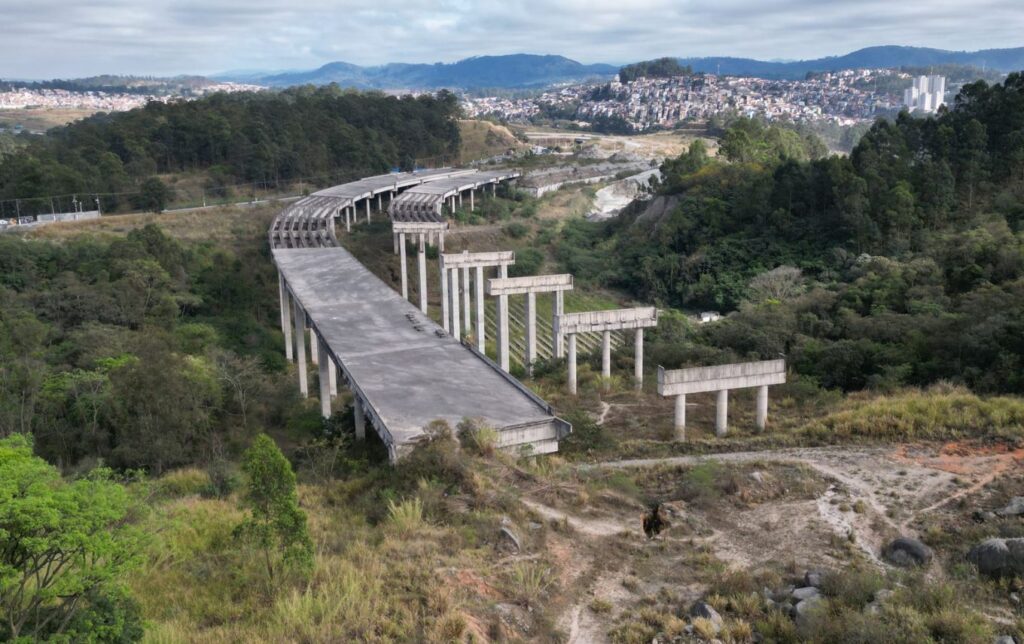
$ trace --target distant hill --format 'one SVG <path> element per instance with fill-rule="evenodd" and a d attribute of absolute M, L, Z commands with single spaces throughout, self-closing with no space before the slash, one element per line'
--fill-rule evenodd
<path fill-rule="evenodd" d="M 459 89 L 540 87 L 560 82 L 577 81 L 593 78 L 607 79 L 618 73 L 618 67 L 604 64 L 585 65 L 562 56 L 546 55 L 514 54 L 501 56 L 482 56 L 469 58 L 453 63 L 417 64 L 392 63 L 373 67 L 363 67 L 343 62 L 333 62 L 311 71 L 282 73 L 256 77 L 248 74 L 243 80 L 275 87 L 308 84 L 320 85 L 336 83 L 342 86 L 364 89 L 424 89 L 455 88 Z M 218 76 L 223 80 L 236 80 L 231 74 Z"/>
<path fill-rule="evenodd" d="M 680 58 L 679 63 L 690 67 L 696 72 L 720 73 L 726 75 L 753 76 L 764 78 L 789 79 L 802 79 L 809 72 L 835 71 L 844 69 L 869 68 L 926 67 L 933 65 L 965 65 L 1008 72 L 1024 69 L 1024 47 L 1005 49 L 993 49 L 970 52 L 900 46 L 876 46 L 858 50 L 845 55 L 809 60 L 786 62 L 771 62 L 745 58 L 723 57 Z"/>

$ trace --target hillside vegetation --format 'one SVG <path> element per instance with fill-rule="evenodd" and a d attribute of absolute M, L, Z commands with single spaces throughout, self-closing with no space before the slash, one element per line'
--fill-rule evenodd
<path fill-rule="evenodd" d="M 699 145 L 663 166 L 664 181 L 653 203 L 601 225 L 575 224 L 556 245 L 565 267 L 583 281 L 626 290 L 638 298 L 668 306 L 734 311 L 725 321 L 677 336 L 720 352 L 720 359 L 786 356 L 798 372 L 829 388 L 853 389 L 924 385 L 943 379 L 962 382 L 981 392 L 1022 392 L 1024 357 L 1024 248 L 1020 231 L 1024 220 L 1024 74 L 1011 74 L 1004 84 L 991 86 L 981 82 L 966 86 L 949 111 L 925 120 L 903 114 L 894 122 L 878 121 L 848 157 L 814 158 L 795 133 L 743 120 L 733 124 L 723 139 L 720 158 L 710 160 Z"/>
<path fill-rule="evenodd" d="M 52 195 L 70 195 L 60 206 L 70 211 L 70 196 L 102 194 L 101 205 L 106 213 L 122 208 L 160 208 L 174 196 L 162 193 L 158 174 L 199 173 L 210 196 L 229 196 L 235 184 L 256 184 L 262 187 L 281 187 L 301 179 L 310 184 L 338 183 L 363 176 L 387 172 L 396 166 L 411 170 L 417 159 L 453 157 L 458 153 L 457 101 L 451 93 L 398 98 L 381 94 L 344 92 L 334 86 L 322 88 L 300 87 L 278 92 L 220 94 L 188 102 L 152 103 L 141 109 L 112 114 L 100 114 L 29 139 L 29 146 L 0 160 L 0 200 L 20 199 L 20 213 L 50 212 Z"/>

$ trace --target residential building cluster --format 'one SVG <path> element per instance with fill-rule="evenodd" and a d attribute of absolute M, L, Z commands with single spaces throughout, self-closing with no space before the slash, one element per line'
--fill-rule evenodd
<path fill-rule="evenodd" d="M 919 111 L 927 113 L 935 113 L 945 102 L 946 77 L 939 75 L 922 75 L 915 78 L 911 87 L 904 91 L 903 105 L 911 111 Z"/>
<path fill-rule="evenodd" d="M 605 85 L 577 85 L 546 92 L 536 98 L 522 99 L 482 98 L 465 100 L 465 110 L 469 116 L 492 116 L 511 121 L 526 121 L 550 114 L 571 115 L 571 119 L 587 123 L 602 118 L 622 118 L 635 131 L 672 127 L 683 121 L 704 120 L 717 114 L 731 112 L 769 119 L 786 119 L 794 121 L 829 121 L 844 125 L 872 119 L 877 115 L 900 108 L 899 97 L 887 91 L 877 91 L 873 85 L 874 81 L 897 73 L 890 70 L 861 69 L 824 73 L 805 80 L 780 80 L 700 74 L 667 78 L 642 78 L 626 83 L 615 82 Z"/>
<path fill-rule="evenodd" d="M 188 96 L 163 96 L 144 94 L 117 93 L 91 90 L 87 91 L 76 91 L 61 89 L 48 89 L 23 87 L 0 92 L 0 109 L 79 109 L 110 112 L 124 111 L 143 106 L 151 101 L 189 100 L 209 93 L 224 92 L 257 91 L 265 88 L 257 86 L 237 83 L 217 82 L 192 90 Z"/>

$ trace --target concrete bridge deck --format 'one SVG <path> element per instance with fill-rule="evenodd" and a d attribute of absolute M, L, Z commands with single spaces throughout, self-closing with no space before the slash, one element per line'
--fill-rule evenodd
<path fill-rule="evenodd" d="M 432 420 L 443 419 L 454 427 L 464 417 L 479 418 L 499 432 L 499 446 L 506 448 L 529 445 L 533 453 L 557 452 L 557 441 L 570 431 L 569 424 L 554 416 L 551 407 L 471 347 L 458 342 L 355 259 L 347 250 L 339 247 L 273 250 L 274 258 L 289 293 L 307 317 L 313 333 L 345 377 L 365 415 L 387 446 L 393 461 L 424 435 L 424 429 Z"/>

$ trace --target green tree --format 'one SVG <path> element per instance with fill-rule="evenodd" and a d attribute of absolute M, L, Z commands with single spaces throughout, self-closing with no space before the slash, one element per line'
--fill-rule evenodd
<path fill-rule="evenodd" d="M 313 544 L 308 532 L 306 514 L 298 508 L 295 476 L 290 464 L 272 439 L 264 434 L 259 434 L 243 457 L 242 469 L 248 480 L 242 503 L 251 514 L 235 531 L 236 537 L 253 545 L 262 551 L 269 581 L 273 583 L 282 566 L 306 575 L 313 567 Z"/>
<path fill-rule="evenodd" d="M 33 454 L 31 438 L 21 433 L 0 440 L 0 623 L 0 639 L 69 637 L 75 623 L 81 624 L 80 614 L 90 614 L 89 621 L 121 625 L 105 639 L 134 641 L 141 637 L 136 611 L 125 617 L 125 606 L 131 603 L 118 583 L 121 577 L 138 563 L 139 534 L 128 519 L 132 505 L 126 488 L 111 480 L 109 470 L 100 470 L 73 482 L 65 482 L 55 468 Z M 107 610 L 113 619 L 102 617 Z"/>
<path fill-rule="evenodd" d="M 158 213 L 163 211 L 171 197 L 171 189 L 157 177 L 151 177 L 143 181 L 140 186 L 135 205 L 139 208 L 143 208 Z"/>

